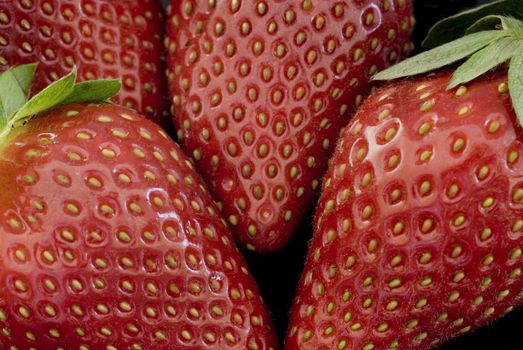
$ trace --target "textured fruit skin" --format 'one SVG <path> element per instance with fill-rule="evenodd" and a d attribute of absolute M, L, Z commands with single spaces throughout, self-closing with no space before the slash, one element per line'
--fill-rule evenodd
<path fill-rule="evenodd" d="M 75 349 L 277 349 L 269 317 L 243 259 L 236 249 L 231 235 L 191 164 L 177 145 L 156 125 L 125 108 L 106 105 L 70 105 L 38 117 L 20 130 L 16 129 L 2 148 L 0 211 L 1 222 L 0 233 L 0 348 Z"/>
<path fill-rule="evenodd" d="M 517 126 L 506 85 L 506 73 L 497 73 L 458 89 L 445 91 L 451 75 L 444 73 L 390 85 L 372 94 L 343 133 L 328 171 L 315 217 L 314 234 L 292 312 L 286 349 L 428 349 L 499 317 L 521 303 L 523 283 L 521 279 L 521 246 L 523 242 L 523 175 L 521 128 Z"/>
<path fill-rule="evenodd" d="M 316 190 L 323 175 L 340 129 L 346 123 L 351 112 L 369 89 L 368 76 L 394 62 L 411 49 L 410 38 L 412 22 L 410 1 L 351 1 L 345 2 L 298 0 L 287 1 L 263 0 L 250 2 L 235 0 L 221 1 L 185 0 L 173 3 L 168 12 L 168 75 L 173 104 L 174 124 L 187 153 L 195 159 L 197 167 L 222 207 L 224 214 L 229 221 L 236 239 L 243 247 L 260 252 L 274 251 L 286 244 L 314 202 Z"/>
<path fill-rule="evenodd" d="M 164 67 L 161 59 L 163 55 L 164 15 L 160 0 L 125 0 L 105 1 L 83 0 L 15 0 L 0 2 L 0 72 L 14 65 L 38 62 L 38 70 L 33 87 L 33 93 L 39 91 L 58 78 L 70 72 L 74 65 L 78 66 L 78 80 L 89 80 L 105 78 L 122 78 L 122 88 L 118 96 L 113 99 L 117 103 L 139 111 L 159 124 L 166 126 L 169 121 L 168 102 L 164 96 L 168 90 L 164 80 Z"/>

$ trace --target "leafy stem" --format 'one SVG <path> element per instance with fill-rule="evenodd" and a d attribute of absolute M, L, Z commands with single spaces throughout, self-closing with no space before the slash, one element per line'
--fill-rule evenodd
<path fill-rule="evenodd" d="M 454 72 L 448 86 L 451 89 L 474 80 L 500 65 L 507 64 L 509 68 L 508 80 L 511 97 L 519 123 L 523 126 L 523 8 L 521 8 L 521 0 L 504 0 L 450 18 L 439 23 L 430 31 L 427 39 L 429 43 L 439 43 L 440 45 L 430 50 L 408 59 L 394 66 L 375 75 L 372 79 L 379 80 L 390 80 L 430 72 L 458 62 L 463 61 Z M 469 26 L 460 29 L 461 37 L 454 39 L 454 35 L 450 35 L 451 41 L 438 37 L 438 33 L 444 36 L 450 34 L 444 30 L 461 18 Z M 513 12 L 522 19 L 495 14 L 510 11 L 517 2 L 520 7 Z"/>
<path fill-rule="evenodd" d="M 120 89 L 121 85 L 120 80 L 98 80 L 76 83 L 77 73 L 75 67 L 70 73 L 51 84 L 31 98 L 29 98 L 30 87 L 36 70 L 36 64 L 27 64 L 14 67 L 0 74 L 0 137 L 4 137 L 15 127 L 32 117 L 40 113 L 65 104 L 97 102 L 106 100 L 117 94 Z"/>

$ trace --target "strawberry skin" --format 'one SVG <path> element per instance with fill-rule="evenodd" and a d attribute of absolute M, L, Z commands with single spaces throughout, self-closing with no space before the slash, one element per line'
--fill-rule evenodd
<path fill-rule="evenodd" d="M 288 350 L 305 349 L 427 349 L 498 318 L 522 302 L 521 249 L 523 242 L 523 172 L 521 134 L 507 91 L 506 74 L 497 73 L 447 92 L 446 88 L 451 76 L 447 71 L 423 78 L 390 85 L 375 92 L 363 105 L 342 135 L 325 180 L 315 219 L 315 231 L 293 309 L 286 345 Z"/>
<path fill-rule="evenodd" d="M 0 347 L 7 349 L 198 349 L 277 349 L 270 319 L 244 261 L 235 247 L 231 235 L 191 164 L 176 144 L 155 124 L 125 108 L 105 104 L 67 105 L 47 113 L 12 131 L 1 147 L 0 178 L 4 190 L 0 192 L 0 329 Z"/>
<path fill-rule="evenodd" d="M 237 241 L 243 246 L 259 252 L 269 252 L 282 248 L 291 237 L 314 202 L 316 191 L 324 172 L 340 129 L 346 122 L 351 112 L 368 90 L 370 75 L 396 61 L 411 49 L 410 36 L 412 25 L 410 1 L 364 0 L 346 2 L 298 0 L 222 1 L 185 0 L 172 4 L 168 11 L 168 76 L 173 105 L 174 122 L 179 138 L 222 207 Z"/>
<path fill-rule="evenodd" d="M 79 80 L 91 80 L 105 78 L 121 78 L 123 87 L 118 96 L 112 99 L 117 103 L 139 111 L 156 122 L 166 126 L 169 121 L 168 104 L 165 98 L 164 68 L 162 63 L 163 11 L 159 0 L 119 0 L 113 1 L 73 0 L 15 0 L 0 2 L 0 71 L 6 70 L 12 66 L 27 63 L 39 62 L 38 71 L 32 92 L 37 92 L 68 72 L 76 65 L 78 69 Z"/>

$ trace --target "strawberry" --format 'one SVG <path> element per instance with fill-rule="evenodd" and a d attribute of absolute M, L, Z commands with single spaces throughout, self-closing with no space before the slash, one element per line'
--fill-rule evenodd
<path fill-rule="evenodd" d="M 1 150 L 0 177 L 3 188 L 0 197 L 0 348 L 11 349 L 207 349 L 276 349 L 277 345 L 269 317 L 243 259 L 236 249 L 226 225 L 190 162 L 176 144 L 155 124 L 127 108 L 92 101 L 109 97 L 113 82 L 93 82 L 73 87 L 73 73 L 45 89 L 22 107 L 7 124 L 8 132 L 4 127 Z M 1 86 L 27 80 L 27 65 L 0 75 Z M 2 94 L 2 106 L 14 106 L 19 99 Z M 58 104 L 62 106 L 42 113 Z M 31 121 L 25 118 L 36 113 Z"/>
<path fill-rule="evenodd" d="M 164 96 L 166 89 L 163 77 L 164 69 L 162 61 L 163 18 L 164 14 L 159 0 L 118 0 L 112 1 L 78 0 L 14 0 L 0 2 L 0 72 L 12 66 L 36 61 L 40 62 L 33 92 L 39 91 L 53 81 L 66 74 L 76 65 L 80 80 L 90 80 L 102 78 L 122 78 L 123 88 L 114 101 L 139 111 L 156 122 L 167 126 L 168 119 L 168 104 Z"/>
<path fill-rule="evenodd" d="M 174 123 L 181 141 L 220 204 L 238 243 L 245 247 L 263 253 L 277 250 L 286 244 L 311 207 L 340 128 L 368 90 L 370 76 L 399 59 L 411 49 L 409 39 L 412 26 L 411 2 L 407 0 L 361 0 L 355 1 L 269 0 L 247 1 L 184 0 L 172 4 L 168 11 L 168 76 L 173 105 Z"/>
<path fill-rule="evenodd" d="M 523 115 L 523 39 L 517 30 L 523 23 L 506 17 L 491 16 L 473 21 L 467 36 L 410 59 L 376 76 L 380 79 L 423 73 L 471 56 L 454 74 L 448 70 L 387 85 L 373 93 L 363 104 L 341 136 L 324 182 L 314 221 L 314 234 L 292 311 L 286 349 L 363 349 L 428 349 L 498 318 L 523 303 L 522 255 L 523 243 L 523 152 L 521 123 Z M 503 68 L 491 74 L 487 72 L 501 63 L 500 56 L 511 62 L 508 71 Z M 456 22 L 467 25 L 461 16 Z"/>

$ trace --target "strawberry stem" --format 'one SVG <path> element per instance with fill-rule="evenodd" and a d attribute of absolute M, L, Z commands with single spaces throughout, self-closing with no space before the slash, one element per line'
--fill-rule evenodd
<path fill-rule="evenodd" d="M 508 62 L 509 70 L 508 79 L 511 99 L 520 125 L 523 126 L 523 21 L 523 9 L 514 10 L 521 19 L 496 14 L 510 10 L 517 2 L 521 7 L 521 0 L 503 0 L 492 6 L 481 7 L 477 10 L 470 11 L 446 20 L 452 23 L 458 18 L 467 18 L 468 27 L 459 29 L 462 31 L 462 37 L 443 44 L 404 61 L 375 75 L 373 80 L 390 80 L 430 72 L 458 62 L 465 60 L 454 72 L 447 89 L 452 89 L 460 85 L 473 81 L 491 70 Z M 430 42 L 444 42 L 432 37 Z M 444 21 L 435 25 L 440 27 L 446 25 Z M 429 32 L 429 37 L 434 35 L 434 29 Z M 489 8 L 494 13 L 489 13 Z M 478 17 L 479 13 L 483 17 Z"/>
<path fill-rule="evenodd" d="M 0 137 L 7 135 L 12 129 L 22 124 L 27 120 L 40 113 L 65 104 L 99 102 L 104 101 L 118 93 L 122 84 L 118 80 L 98 80 L 76 83 L 76 67 L 70 73 L 51 84 L 30 99 L 28 98 L 31 84 L 36 70 L 36 64 L 27 64 L 14 67 L 0 74 Z"/>

